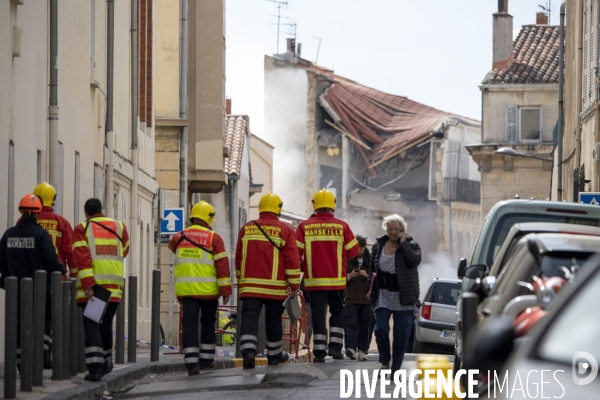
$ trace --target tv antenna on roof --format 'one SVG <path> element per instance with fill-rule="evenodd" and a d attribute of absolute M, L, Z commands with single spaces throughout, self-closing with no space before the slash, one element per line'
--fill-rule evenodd
<path fill-rule="evenodd" d="M 537 5 L 544 11 L 545 11 L 548 16 L 548 24 L 551 25 L 551 20 L 552 12 L 554 8 L 553 3 L 554 3 L 553 0 L 547 0 L 545 6 L 541 5 Z"/>
<path fill-rule="evenodd" d="M 280 23 L 281 15 L 280 17 L 281 8 L 285 6 L 287 9 L 288 1 L 274 0 L 267 0 L 265 1 L 269 1 L 273 3 L 277 6 L 278 10 L 277 19 L 277 54 L 279 54 L 279 39 L 280 27 Z"/>
<path fill-rule="evenodd" d="M 312 36 L 312 38 L 317 39 L 319 42 L 316 56 L 315 60 L 315 64 L 317 64 L 320 49 L 321 41 L 322 43 L 322 38 L 316 37 L 317 36 Z"/>

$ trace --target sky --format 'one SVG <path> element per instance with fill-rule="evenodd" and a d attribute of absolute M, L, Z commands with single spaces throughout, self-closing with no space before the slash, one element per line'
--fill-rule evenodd
<path fill-rule="evenodd" d="M 302 43 L 302 57 L 314 62 L 318 54 L 318 64 L 332 69 L 338 74 L 384 92 L 404 96 L 438 109 L 481 120 L 481 93 L 478 86 L 492 65 L 492 14 L 497 11 L 498 0 L 287 0 L 288 5 L 281 8 L 282 23 L 296 22 L 297 43 Z M 226 95 L 232 98 L 232 113 L 250 115 L 250 130 L 260 137 L 264 124 L 264 99 L 263 74 L 264 56 L 277 53 L 277 5 L 270 0 L 226 0 Z M 547 6 L 547 0 L 509 0 L 509 12 L 514 18 L 515 32 L 523 25 L 534 24 L 539 5 Z M 285 53 L 286 39 L 291 27 L 282 25 L 278 50 Z M 551 24 L 558 25 L 560 0 L 554 0 Z"/>

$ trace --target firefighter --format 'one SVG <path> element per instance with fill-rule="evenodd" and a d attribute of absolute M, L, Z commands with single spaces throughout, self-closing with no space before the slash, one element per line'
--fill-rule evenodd
<path fill-rule="evenodd" d="M 5 277 L 30 278 L 34 278 L 36 270 L 44 270 L 49 274 L 56 271 L 65 272 L 63 265 L 59 262 L 51 238 L 47 232 L 36 223 L 42 208 L 42 203 L 35 195 L 29 194 L 23 197 L 19 205 L 19 210 L 22 215 L 16 226 L 9 228 L 4 234 L 0 242 L 0 288 L 5 288 Z M 44 366 L 51 368 L 51 316 L 50 279 L 47 279 L 46 294 L 45 329 Z M 17 363 L 20 363 L 20 347 L 18 343 L 17 348 Z M 19 322 L 17 328 L 21 327 Z"/>
<path fill-rule="evenodd" d="M 102 204 L 99 199 L 91 198 L 86 201 L 84 208 L 86 220 L 75 228 L 73 249 L 76 264 L 78 268 L 76 300 L 77 304 L 84 307 L 93 296 L 96 285 L 103 287 L 111 292 L 111 297 L 100 324 L 88 318 L 83 318 L 85 337 L 85 355 L 88 372 L 83 379 L 90 381 L 99 381 L 106 374 L 110 373 L 113 367 L 112 358 L 113 337 L 112 332 L 113 319 L 121 300 L 124 283 L 124 259 L 129 253 L 129 238 L 125 224 L 102 214 Z"/>
<path fill-rule="evenodd" d="M 216 341 L 215 326 L 219 297 L 223 298 L 223 304 L 228 303 L 232 291 L 228 258 L 222 238 L 216 233 L 212 231 L 211 226 L 215 219 L 215 210 L 207 201 L 201 201 L 193 206 L 190 215 L 190 221 L 192 225 L 183 231 L 173 236 L 169 244 L 169 249 L 176 255 L 175 270 L 175 293 L 182 306 L 182 322 L 183 326 L 182 347 L 185 354 L 184 362 L 190 376 L 199 374 L 200 369 L 212 368 L 214 364 Z M 198 335 L 198 325 L 199 313 L 201 326 L 200 345 Z"/>
<path fill-rule="evenodd" d="M 54 187 L 46 182 L 36 186 L 33 193 L 41 199 L 43 207 L 38 219 L 38 224 L 44 228 L 50 235 L 58 256 L 59 261 L 64 265 L 70 274 L 71 278 L 77 278 L 77 270 L 73 256 L 72 243 L 73 230 L 69 222 L 62 216 L 54 212 L 53 208 L 56 198 L 56 191 Z"/>
<path fill-rule="evenodd" d="M 358 243 L 349 226 L 344 222 L 335 218 L 334 213 L 336 202 L 335 196 L 325 188 L 315 194 L 312 201 L 315 212 L 314 216 L 300 223 L 296 231 L 297 243 L 301 256 L 303 256 L 302 269 L 304 273 L 304 286 L 309 295 L 312 314 L 314 348 L 313 353 L 315 362 L 323 362 L 327 354 L 338 360 L 345 358 L 341 351 L 343 345 L 344 323 L 343 308 L 346 283 L 346 267 L 347 259 L 352 259 L 358 255 Z M 331 315 L 329 321 L 329 348 L 327 352 L 327 335 L 326 318 L 327 304 Z"/>
<path fill-rule="evenodd" d="M 266 340 L 268 365 L 277 365 L 289 359 L 288 353 L 282 351 L 282 314 L 284 310 L 283 302 L 289 295 L 293 297 L 299 292 L 300 276 L 300 261 L 293 229 L 279 220 L 283 202 L 278 195 L 270 192 L 261 198 L 258 206 L 260 215 L 258 220 L 247 223 L 240 231 L 236 249 L 235 265 L 239 288 L 239 298 L 243 299 L 241 319 L 240 347 L 243 358 L 243 369 L 255 368 L 255 356 L 257 352 L 257 335 L 259 317 L 264 304 L 266 315 Z"/>

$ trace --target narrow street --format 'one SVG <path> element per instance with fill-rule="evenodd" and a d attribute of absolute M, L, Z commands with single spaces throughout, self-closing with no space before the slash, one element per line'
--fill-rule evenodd
<path fill-rule="evenodd" d="M 275 367 L 269 366 L 258 367 L 253 370 L 244 370 L 240 368 L 201 372 L 200 376 L 188 377 L 185 372 L 161 375 L 152 375 L 138 381 L 119 394 L 110 394 L 115 399 L 216 399 L 239 399 L 245 397 L 253 399 L 317 399 L 340 399 L 340 370 L 349 368 L 353 373 L 357 369 L 366 369 L 370 374 L 381 365 L 377 361 L 377 355 L 373 353 L 365 363 L 349 360 L 337 361 L 327 358 L 324 364 L 307 363 L 287 364 Z M 402 368 L 408 371 L 415 366 L 416 355 L 410 354 L 405 357 Z M 374 398 L 380 398 L 380 388 L 378 382 Z M 367 398 L 363 384 L 361 398 Z M 391 393 L 393 389 L 388 388 L 387 393 Z M 351 397 L 355 398 L 354 392 Z"/>

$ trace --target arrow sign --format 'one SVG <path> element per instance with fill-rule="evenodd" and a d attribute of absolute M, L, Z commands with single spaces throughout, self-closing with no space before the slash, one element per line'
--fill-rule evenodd
<path fill-rule="evenodd" d="M 176 224 L 175 226 L 175 221 L 179 221 L 180 219 L 172 212 L 171 212 L 164 218 L 167 222 L 167 230 L 171 232 L 175 232 Z"/>
<path fill-rule="evenodd" d="M 593 205 L 600 205 L 600 192 L 580 192 L 579 195 L 579 202 L 581 203 Z"/>
<path fill-rule="evenodd" d="M 184 229 L 184 221 L 185 221 L 183 208 L 165 208 L 163 212 L 162 218 L 160 226 L 160 234 L 169 234 L 171 235 L 179 232 Z"/>

